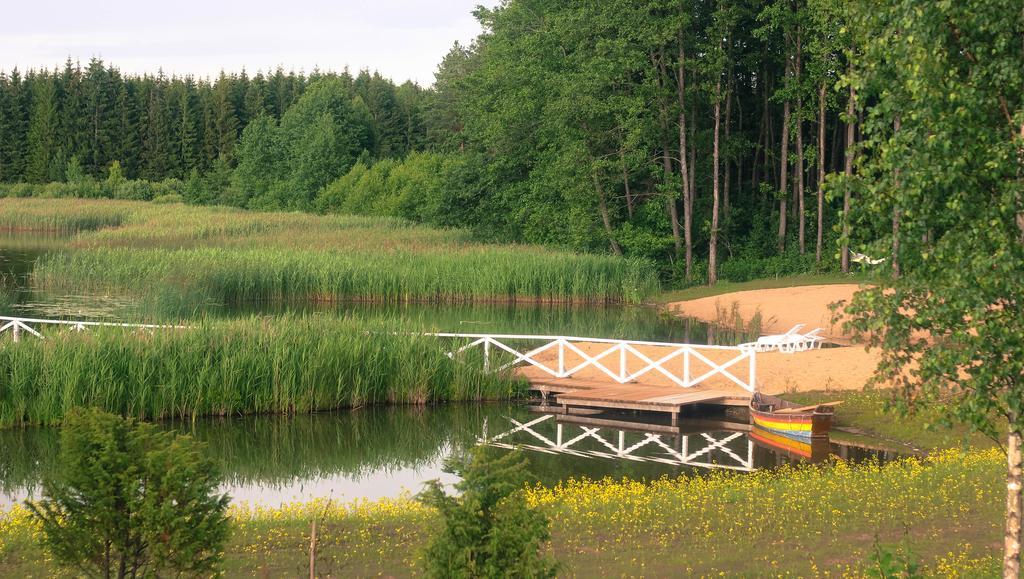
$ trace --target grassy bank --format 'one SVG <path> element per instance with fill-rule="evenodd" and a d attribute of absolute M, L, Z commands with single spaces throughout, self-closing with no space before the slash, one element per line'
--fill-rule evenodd
<path fill-rule="evenodd" d="M 0 228 L 45 228 L 77 232 L 71 243 L 74 250 L 48 255 L 36 267 L 32 281 L 41 289 L 103 290 L 133 295 L 172 290 L 202 300 L 230 303 L 296 299 L 452 303 L 507 301 L 598 303 L 640 302 L 659 290 L 654 266 L 645 261 L 563 252 L 535 246 L 503 246 L 472 243 L 465 231 L 433 229 L 392 218 L 329 216 L 289 213 L 254 213 L 233 209 L 148 204 L 128 201 L 0 199 Z"/>
<path fill-rule="evenodd" d="M 101 328 L 84 332 L 61 331 L 47 334 L 45 340 L 31 339 L 0 345 L 0 426 L 59 423 L 66 412 L 75 407 L 94 406 L 124 415 L 148 419 L 259 413 L 300 413 L 377 403 L 423 403 L 433 401 L 507 398 L 520 394 L 522 384 L 508 376 L 482 374 L 480 360 L 471 357 L 449 360 L 437 338 L 408 335 L 401 327 L 326 316 L 297 317 L 285 315 L 272 320 L 257 318 L 202 323 L 191 329 L 148 331 Z"/>
<path fill-rule="evenodd" d="M 1001 476 L 1005 461 L 1000 453 L 992 451 L 946 452 L 926 460 L 910 459 L 878 465 L 783 468 L 779 471 L 667 479 L 648 484 L 626 481 L 575 481 L 551 488 L 530 489 L 529 501 L 544 510 L 552 520 L 551 550 L 572 575 L 717 576 L 720 572 L 731 575 L 864 576 L 876 536 L 883 545 L 909 551 L 930 576 L 990 576 L 998 573 L 1002 509 Z M 226 555 L 227 576 L 307 574 L 310 520 L 321 519 L 319 527 L 318 572 L 337 576 L 414 575 L 422 569 L 422 549 L 436 528 L 436 514 L 410 499 L 340 505 L 321 501 L 275 509 L 233 508 L 234 531 Z M 0 517 L 0 573 L 23 576 L 50 574 L 49 564 L 33 540 L 34 526 L 21 508 Z"/>
<path fill-rule="evenodd" d="M 842 400 L 842 404 L 836 407 L 835 424 L 842 429 L 836 436 L 847 434 L 868 436 L 874 439 L 887 442 L 897 449 L 929 452 L 951 448 L 968 448 L 983 449 L 997 446 L 995 441 L 963 425 L 942 425 L 941 409 L 934 407 L 921 408 L 916 413 L 903 417 L 899 416 L 890 407 L 896 393 L 886 389 L 873 389 L 862 391 L 817 391 L 785 394 L 785 399 L 806 405 L 829 401 Z"/>

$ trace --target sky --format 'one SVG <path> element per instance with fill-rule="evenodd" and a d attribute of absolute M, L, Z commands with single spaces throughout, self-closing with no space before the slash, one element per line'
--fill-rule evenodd
<path fill-rule="evenodd" d="M 494 6 L 497 0 L 371 0 L 362 2 L 347 0 L 101 0 L 92 3 L 79 0 L 21 0 L 4 7 L 5 27 L 0 37 L 0 70 L 61 67 L 69 56 L 85 65 L 95 55 L 126 73 L 154 73 L 161 68 L 167 74 L 215 77 L 222 69 L 228 72 L 274 70 L 279 64 L 287 70 L 304 71 L 349 69 L 354 73 L 363 68 L 375 70 L 399 83 L 410 79 L 426 87 L 433 83 L 435 69 L 454 42 L 469 43 L 481 30 L 471 12 L 477 4 Z"/>

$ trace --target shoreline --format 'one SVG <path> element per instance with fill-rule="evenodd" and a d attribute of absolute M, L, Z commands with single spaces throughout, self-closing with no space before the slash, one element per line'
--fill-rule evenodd
<path fill-rule="evenodd" d="M 831 304 L 852 298 L 853 294 L 861 288 L 861 284 L 828 284 L 739 291 L 719 295 L 669 303 L 664 308 L 673 315 L 691 317 L 708 323 L 730 325 L 734 323 L 733 316 L 738 316 L 745 327 L 758 324 L 761 335 L 783 333 L 798 324 L 804 324 L 803 333 L 820 327 L 827 341 L 839 346 L 788 354 L 769 352 L 758 355 L 758 384 L 766 393 L 777 394 L 811 391 L 862 390 L 877 366 L 881 353 L 853 342 L 850 335 L 842 329 L 841 321 L 833 324 Z"/>

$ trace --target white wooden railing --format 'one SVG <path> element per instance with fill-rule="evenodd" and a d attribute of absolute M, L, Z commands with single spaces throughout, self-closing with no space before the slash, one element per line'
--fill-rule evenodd
<path fill-rule="evenodd" d="M 0 316 L 0 336 L 9 331 L 12 336 L 12 340 L 16 342 L 20 341 L 21 333 L 25 332 L 43 340 L 45 338 L 35 327 L 50 325 L 68 327 L 77 331 L 82 331 L 92 327 L 114 327 L 148 329 L 182 329 L 188 326 L 172 325 L 144 324 L 120 323 L 91 321 L 57 320 Z"/>
<path fill-rule="evenodd" d="M 479 444 L 506 449 L 522 449 L 550 454 L 560 454 L 586 458 L 598 458 L 660 463 L 668 465 L 747 471 L 754 471 L 754 444 L 747 433 L 727 431 L 669 435 L 646 432 L 639 433 L 639 440 L 627 441 L 627 431 L 613 428 L 566 424 L 557 421 L 555 415 L 546 414 L 524 423 L 512 418 L 507 418 L 513 427 L 496 435 L 489 435 L 485 421 L 483 435 L 477 439 Z M 537 430 L 546 422 L 555 422 L 554 432 L 549 436 Z M 595 448 L 583 448 L 588 443 Z"/>
<path fill-rule="evenodd" d="M 515 367 L 528 366 L 538 369 L 554 378 L 568 378 L 586 368 L 593 368 L 617 383 L 624 384 L 633 382 L 645 374 L 652 373 L 663 376 L 676 385 L 685 388 L 693 387 L 717 376 L 726 378 L 751 393 L 756 390 L 756 351 L 733 346 L 698 345 L 660 342 L 578 337 L 495 334 L 435 333 L 430 335 L 444 338 L 467 339 L 471 342 L 447 353 L 450 358 L 478 346 L 483 349 L 483 362 L 485 371 L 499 371 Z M 509 354 L 514 358 L 492 369 L 492 354 L 495 350 Z M 732 357 L 722 363 L 716 363 L 703 353 L 710 351 L 731 353 Z M 691 361 L 697 361 L 707 366 L 707 371 L 698 374 L 691 369 Z M 557 358 L 551 362 L 538 360 L 539 355 L 555 351 Z M 736 366 L 746 366 L 743 380 L 729 370 Z M 597 345 L 601 350 L 590 355 L 580 346 Z M 514 347 L 511 343 L 533 344 L 544 343 L 530 349 Z M 641 347 L 655 347 L 654 355 L 645 354 Z"/>
<path fill-rule="evenodd" d="M 672 383 L 683 388 L 690 388 L 717 376 L 724 377 L 750 393 L 756 390 L 756 354 L 754 350 L 731 346 L 697 345 L 660 342 L 560 336 L 496 334 L 432 333 L 424 335 L 470 341 L 446 354 L 452 358 L 477 346 L 483 350 L 483 368 L 488 372 L 526 366 L 536 368 L 554 378 L 568 378 L 585 369 L 593 368 L 617 383 L 624 384 L 630 383 L 649 373 L 664 376 Z M 48 325 L 68 327 L 80 331 L 93 327 L 114 327 L 148 329 L 182 329 L 188 326 L 43 319 L 0 316 L 0 336 L 9 331 L 14 342 L 19 341 L 23 332 L 43 339 L 37 328 Z M 731 357 L 720 364 L 703 354 L 712 351 L 729 353 Z M 730 368 L 746 365 L 744 380 L 731 372 Z M 703 373 L 694 372 L 691 366 L 693 360 L 708 367 Z M 550 363 L 537 359 L 541 355 L 552 351 L 556 356 Z M 494 368 L 494 356 L 503 352 L 512 357 L 497 361 L 501 364 Z M 595 346 L 601 350 L 591 355 L 584 350 Z M 524 344 L 520 349 L 509 344 Z M 654 347 L 646 353 L 641 349 Z M 539 342 L 540 346 L 528 347 Z"/>

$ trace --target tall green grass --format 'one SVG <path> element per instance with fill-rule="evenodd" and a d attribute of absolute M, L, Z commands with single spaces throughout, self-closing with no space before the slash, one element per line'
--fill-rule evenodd
<path fill-rule="evenodd" d="M 10 199 L 0 198 L 0 229 L 17 230 L 40 230 L 70 232 L 97 229 L 110 226 L 117 226 L 124 222 L 130 213 L 130 205 L 122 203 L 101 203 L 66 200 L 34 199 Z"/>
<path fill-rule="evenodd" d="M 0 228 L 40 222 L 81 229 L 72 242 L 73 251 L 52 253 L 39 261 L 32 281 L 41 289 L 97 289 L 145 296 L 166 287 L 194 293 L 197 299 L 231 303 L 296 299 L 458 303 L 490 301 L 524 301 L 593 303 L 638 303 L 659 290 L 656 270 L 650 262 L 603 255 L 577 254 L 533 246 L 506 246 L 472 243 L 466 231 L 433 229 L 393 218 L 315 215 L 291 213 L 254 213 L 233 209 L 150 204 L 120 201 L 0 200 Z M 112 226 L 85 227 L 103 219 L 81 220 L 80 215 L 106 216 Z"/>
<path fill-rule="evenodd" d="M 0 426 L 59 423 L 68 411 L 77 407 L 97 407 L 128 416 L 150 419 L 261 413 L 301 413 L 379 403 L 421 403 L 456 400 L 505 399 L 521 395 L 523 384 L 511 375 L 483 374 L 481 360 L 471 358 L 448 359 L 438 339 L 411 334 L 396 326 L 368 325 L 356 319 L 320 316 L 300 317 L 288 315 L 271 319 L 254 318 L 203 323 L 192 329 L 134 330 L 100 328 L 79 333 L 65 331 L 48 333 L 45 340 L 29 339 L 0 346 Z"/>
<path fill-rule="evenodd" d="M 460 303 L 485 301 L 590 302 L 596 303 L 637 302 L 656 289 L 653 272 L 643 263 L 592 255 L 578 255 L 570 259 L 558 254 L 517 252 L 501 248 L 480 248 L 459 253 L 395 252 L 385 255 L 368 252 L 341 253 L 282 249 L 257 249 L 249 250 L 214 248 L 174 250 L 119 248 L 101 248 L 54 254 L 39 261 L 33 274 L 33 282 L 44 288 L 150 291 L 163 286 L 201 294 L 203 298 L 225 303 L 303 299 L 330 301 L 360 299 L 384 302 L 419 302 Z"/>

